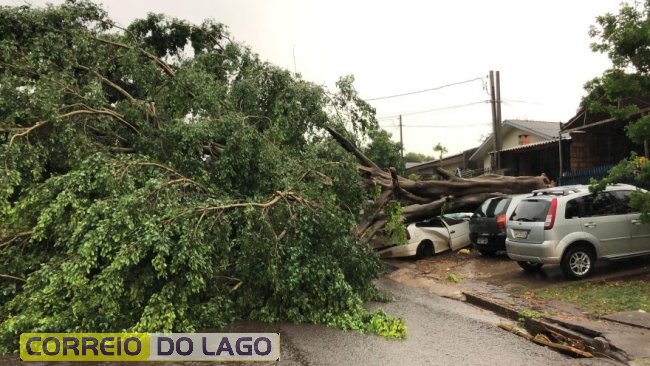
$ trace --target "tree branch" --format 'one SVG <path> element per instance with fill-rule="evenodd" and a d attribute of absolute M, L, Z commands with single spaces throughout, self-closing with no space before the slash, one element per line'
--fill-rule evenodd
<path fill-rule="evenodd" d="M 33 232 L 31 231 L 27 231 L 25 232 L 21 232 L 14 235 L 14 237 L 7 241 L 1 244 L 0 243 L 0 248 L 7 246 L 8 246 L 13 242 L 22 237 L 29 236 L 31 236 Z"/>
<path fill-rule="evenodd" d="M 347 151 L 351 153 L 365 166 L 374 168 L 378 170 L 382 170 L 379 166 L 370 159 L 363 154 L 353 143 L 348 140 L 342 135 L 331 127 L 327 125 L 324 127 L 334 139 Z"/>
<path fill-rule="evenodd" d="M 223 153 L 225 149 L 226 148 L 222 145 L 217 143 L 211 143 L 213 144 L 203 146 L 203 153 L 209 155 L 217 156 Z"/>
<path fill-rule="evenodd" d="M 141 48 L 138 47 L 137 50 L 144 54 L 157 64 L 165 73 L 171 77 L 175 77 L 175 71 L 165 62 L 158 57 Z M 136 49 L 136 47 L 121 43 L 101 38 L 91 35 L 90 37 L 100 42 L 122 48 L 131 50 Z"/>
<path fill-rule="evenodd" d="M 130 102 L 134 103 L 138 100 L 132 96 L 125 90 L 118 85 L 113 82 L 105 77 L 95 70 L 94 70 L 82 65 L 77 65 L 77 67 L 90 72 L 92 73 L 105 83 L 117 91 L 129 100 Z"/>
<path fill-rule="evenodd" d="M 26 129 L 22 132 L 14 135 L 11 138 L 9 142 L 9 146 L 12 146 L 13 142 L 16 137 L 20 137 L 25 136 L 32 132 L 34 130 L 41 127 L 49 122 L 50 121 L 44 120 L 46 121 L 40 121 L 36 123 L 32 126 Z"/>
<path fill-rule="evenodd" d="M 222 211 L 227 209 L 248 207 L 267 208 L 275 204 L 282 199 L 284 193 L 278 191 L 273 195 L 271 199 L 264 203 L 256 203 L 252 202 L 242 203 L 230 204 L 219 206 L 213 206 L 207 207 L 197 208 L 197 211 L 201 212 L 214 211 Z"/>
<path fill-rule="evenodd" d="M 6 278 L 15 280 L 23 282 L 26 282 L 26 280 L 22 278 L 5 274 L 0 274 L 0 278 Z"/>

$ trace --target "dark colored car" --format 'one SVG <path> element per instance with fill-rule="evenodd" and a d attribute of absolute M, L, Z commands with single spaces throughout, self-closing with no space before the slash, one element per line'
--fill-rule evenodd
<path fill-rule="evenodd" d="M 469 221 L 470 235 L 470 239 L 477 250 L 483 255 L 493 255 L 498 251 L 505 251 L 506 225 L 509 216 L 521 200 L 530 194 L 497 197 L 486 200 L 474 213 Z"/>

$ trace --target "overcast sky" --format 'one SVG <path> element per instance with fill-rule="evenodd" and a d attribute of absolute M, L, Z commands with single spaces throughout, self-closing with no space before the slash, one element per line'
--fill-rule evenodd
<path fill-rule="evenodd" d="M 547 0 L 543 1 L 501 0 L 430 1 L 402 0 L 398 1 L 306 0 L 219 0 L 209 1 L 187 0 L 103 0 L 103 4 L 112 18 L 123 25 L 150 12 L 161 13 L 199 23 L 206 18 L 212 18 L 227 25 L 235 39 L 248 45 L 265 60 L 300 73 L 307 80 L 332 88 L 340 76 L 351 74 L 356 77 L 356 88 L 365 99 L 411 92 L 479 78 L 483 79 L 412 96 L 371 101 L 383 126 L 399 141 L 398 115 L 403 114 L 403 134 L 405 150 L 432 155 L 434 146 L 440 141 L 452 154 L 478 145 L 481 136 L 491 132 L 491 115 L 487 92 L 484 88 L 489 70 L 501 70 L 502 119 L 525 119 L 565 122 L 573 116 L 584 93 L 582 87 L 586 81 L 601 74 L 610 64 L 605 56 L 591 52 L 588 31 L 598 15 L 617 11 L 621 0 Z M 0 0 L 3 5 L 22 5 L 24 0 Z M 32 0 L 32 4 L 41 5 L 51 1 Z"/>

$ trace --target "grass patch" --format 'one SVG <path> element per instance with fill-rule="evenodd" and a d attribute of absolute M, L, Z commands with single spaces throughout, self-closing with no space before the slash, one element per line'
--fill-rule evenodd
<path fill-rule="evenodd" d="M 536 319 L 540 318 L 544 315 L 543 314 L 535 310 L 533 310 L 525 308 L 525 309 L 520 310 L 518 315 L 518 324 L 523 327 L 527 319 Z"/>
<path fill-rule="evenodd" d="M 558 300 L 574 304 L 595 315 L 603 315 L 623 311 L 628 311 L 643 310 L 650 313 L 650 282 L 647 278 L 640 280 L 612 281 L 578 283 L 565 286 L 560 286 L 542 289 L 535 291 L 535 296 L 545 300 Z"/>
<path fill-rule="evenodd" d="M 457 283 L 458 283 L 461 281 L 461 277 L 459 275 L 452 273 L 451 273 L 447 276 L 446 280 L 450 282 Z"/>

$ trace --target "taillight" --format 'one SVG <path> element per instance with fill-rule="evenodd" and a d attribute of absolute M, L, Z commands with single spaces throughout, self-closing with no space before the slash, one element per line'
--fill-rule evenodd
<path fill-rule="evenodd" d="M 502 230 L 505 229 L 506 225 L 506 214 L 503 214 L 496 216 L 496 221 L 498 229 Z"/>
<path fill-rule="evenodd" d="M 547 230 L 552 229 L 554 225 L 555 218 L 557 209 L 557 198 L 553 198 L 550 204 L 550 206 L 547 212 L 546 221 L 545 219 L 544 229 Z"/>
<path fill-rule="evenodd" d="M 500 230 L 504 230 L 506 227 L 506 214 L 502 214 L 498 216 L 497 217 L 497 226 L 499 229 Z"/>
<path fill-rule="evenodd" d="M 406 233 L 406 239 L 409 240 L 411 239 L 410 233 L 409 233 L 408 229 L 405 229 Z"/>

